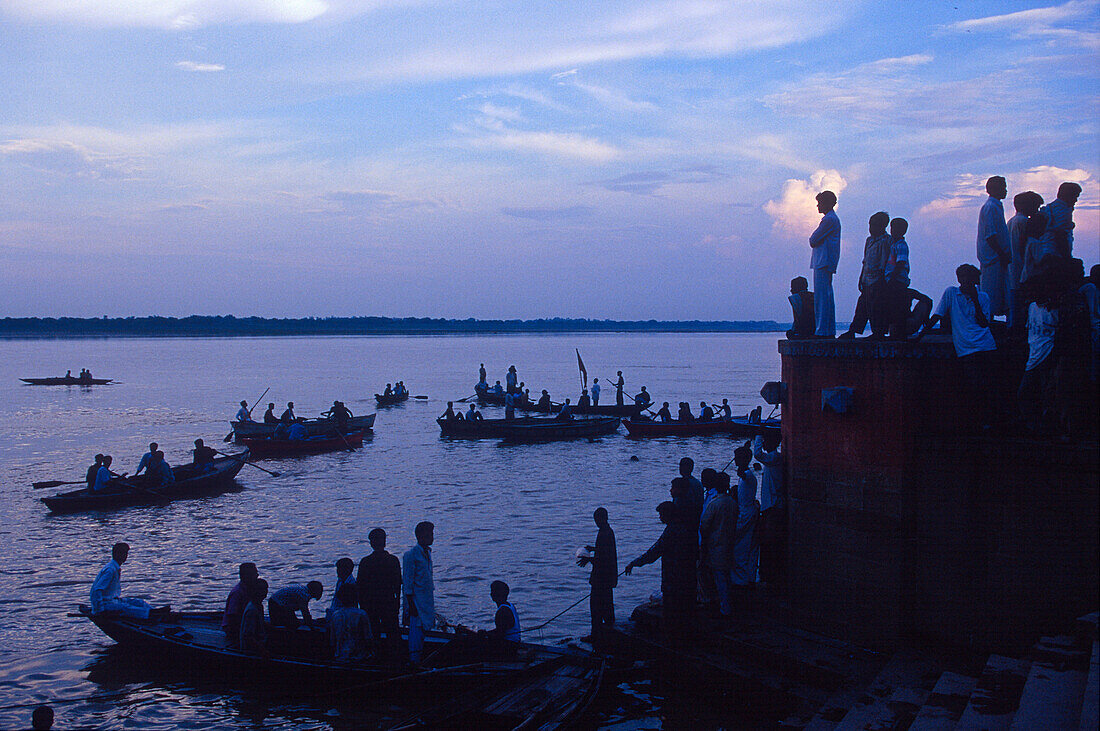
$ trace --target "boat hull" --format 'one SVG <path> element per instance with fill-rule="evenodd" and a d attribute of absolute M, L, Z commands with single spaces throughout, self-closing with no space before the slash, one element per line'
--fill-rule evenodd
<path fill-rule="evenodd" d="M 362 445 L 365 431 L 359 430 L 339 436 L 315 436 L 299 440 L 264 438 L 246 438 L 238 440 L 243 444 L 256 456 L 286 456 L 348 450 Z"/>
<path fill-rule="evenodd" d="M 80 386 L 103 385 L 111 383 L 113 379 L 99 379 L 95 378 L 87 379 L 82 379 L 75 377 L 49 377 L 45 378 L 20 378 L 20 380 L 29 385 L 60 386 Z"/>
<path fill-rule="evenodd" d="M 42 498 L 42 502 L 54 513 L 77 512 L 81 511 L 111 509 L 132 505 L 158 503 L 172 500 L 206 496 L 226 491 L 234 485 L 235 478 L 249 457 L 248 450 L 240 454 L 229 457 L 219 457 L 214 460 L 214 471 L 188 477 L 189 464 L 173 468 L 173 473 L 178 477 L 175 482 L 154 488 L 148 488 L 140 484 L 140 479 L 114 481 L 101 491 L 95 491 L 85 488 Z"/>
<path fill-rule="evenodd" d="M 726 420 L 701 421 L 687 422 L 675 421 L 663 422 L 645 419 L 631 419 L 622 421 L 630 436 L 637 438 L 674 436 L 683 437 L 719 434 L 737 437 L 750 437 L 771 432 L 780 433 L 780 419 L 769 419 L 761 423 L 753 423 L 746 415 Z"/>
<path fill-rule="evenodd" d="M 376 402 L 378 406 L 388 406 L 393 405 L 407 401 L 409 398 L 409 394 L 405 393 L 400 395 L 392 395 L 388 396 L 376 393 L 375 396 Z"/>
<path fill-rule="evenodd" d="M 502 426 L 502 438 L 509 442 L 533 442 L 587 438 L 607 435 L 617 432 L 620 421 L 619 417 L 594 417 L 569 420 L 543 419 L 534 424 L 514 423 Z"/>
<path fill-rule="evenodd" d="M 277 425 L 258 422 L 247 422 L 231 421 L 230 423 L 237 441 L 241 442 L 244 438 L 264 438 L 272 436 Z M 319 436 L 332 434 L 336 427 L 335 421 L 330 419 L 313 419 L 300 422 L 306 427 L 308 436 Z M 348 422 L 348 430 L 369 430 L 373 428 L 376 415 L 374 413 L 361 416 L 353 416 Z"/>
<path fill-rule="evenodd" d="M 650 406 L 603 404 L 598 405 L 580 406 L 571 404 L 571 408 L 575 414 L 582 415 L 603 416 L 636 417 Z M 541 407 L 535 402 L 524 402 L 514 405 L 517 411 L 541 413 L 557 413 L 561 408 L 561 404 L 552 403 L 549 408 Z M 490 392 L 479 392 L 477 395 L 478 403 L 482 405 L 497 406 L 504 406 L 504 394 L 498 394 Z"/>
<path fill-rule="evenodd" d="M 442 437 L 454 439 L 497 439 L 504 438 L 507 433 L 506 427 L 521 424 L 535 424 L 553 421 L 552 417 L 522 417 L 515 419 L 484 419 L 480 420 L 446 419 L 441 418 L 436 420 L 440 428 Z"/>

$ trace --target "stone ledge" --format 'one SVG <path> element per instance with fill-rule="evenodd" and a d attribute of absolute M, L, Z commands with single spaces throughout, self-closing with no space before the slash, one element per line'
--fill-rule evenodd
<path fill-rule="evenodd" d="M 931 335 L 918 342 L 873 341 L 866 339 L 849 340 L 823 339 L 788 340 L 778 340 L 778 350 L 782 356 L 857 359 L 955 359 L 956 355 L 950 337 L 943 335 Z"/>

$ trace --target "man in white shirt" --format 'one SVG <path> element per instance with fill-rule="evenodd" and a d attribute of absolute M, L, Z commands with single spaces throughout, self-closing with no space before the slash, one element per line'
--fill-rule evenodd
<path fill-rule="evenodd" d="M 418 543 L 405 552 L 402 559 L 402 588 L 405 612 L 408 618 L 408 641 L 411 663 L 418 663 L 422 655 L 425 633 L 434 626 L 435 620 L 433 568 L 431 550 L 431 546 L 434 542 L 434 524 L 423 520 L 416 527 L 414 533 Z"/>
<path fill-rule="evenodd" d="M 251 422 L 250 410 L 248 409 L 246 401 L 242 400 L 240 403 L 240 408 L 236 415 L 236 421 L 241 422 Z"/>
<path fill-rule="evenodd" d="M 780 449 L 780 435 L 773 430 L 769 430 L 766 435 L 756 435 L 753 445 L 753 456 L 762 466 L 760 485 L 760 495 L 761 513 L 759 526 L 760 562 L 760 579 L 769 585 L 781 583 L 784 573 L 786 550 L 786 501 L 783 489 L 783 467 Z"/>
<path fill-rule="evenodd" d="M 598 382 L 598 378 L 594 378 L 591 390 L 591 402 L 593 406 L 599 406 L 599 397 L 601 388 Z"/>
<path fill-rule="evenodd" d="M 834 209 L 837 202 L 836 194 L 827 190 L 816 195 L 818 211 L 824 215 L 819 225 L 809 238 L 809 242 L 812 252 L 810 265 L 814 275 L 815 337 L 835 338 L 836 334 L 835 315 L 835 305 L 832 284 L 832 279 L 837 267 L 840 253 L 841 223 Z"/>
<path fill-rule="evenodd" d="M 105 489 L 110 481 L 117 476 L 109 469 L 113 459 L 110 455 L 105 455 L 96 474 L 92 490 L 97 491 Z"/>
<path fill-rule="evenodd" d="M 986 181 L 986 190 L 989 196 L 979 212 L 976 247 L 977 257 L 981 267 L 980 276 L 981 291 L 989 296 L 992 315 L 1007 314 L 1008 296 L 1008 267 L 1011 261 L 1010 245 L 1002 201 L 1007 196 L 1007 184 L 1002 176 L 993 176 Z"/>
<path fill-rule="evenodd" d="M 154 456 L 159 448 L 159 444 L 154 442 L 149 444 L 149 451 L 143 455 L 139 463 L 139 467 L 135 471 L 134 476 L 136 477 L 143 470 L 148 470 L 154 460 Z"/>
<path fill-rule="evenodd" d="M 148 619 L 152 608 L 148 603 L 140 599 L 121 598 L 120 594 L 121 590 L 121 565 L 128 559 L 129 545 L 120 541 L 112 547 L 112 558 L 99 573 L 93 583 L 90 593 L 90 603 L 92 615 L 109 612 L 140 619 Z"/>

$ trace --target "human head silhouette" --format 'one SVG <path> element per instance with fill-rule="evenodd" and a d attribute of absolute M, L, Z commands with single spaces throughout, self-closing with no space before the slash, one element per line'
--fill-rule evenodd
<path fill-rule="evenodd" d="M 837 197 L 835 193 L 829 190 L 826 190 L 819 193 L 816 197 L 818 211 L 823 214 L 827 213 L 834 208 L 837 202 Z"/>
<path fill-rule="evenodd" d="M 1007 194 L 1007 183 L 1004 177 L 1000 176 L 991 176 L 986 183 L 986 190 L 989 195 L 994 198 L 1003 200 Z"/>

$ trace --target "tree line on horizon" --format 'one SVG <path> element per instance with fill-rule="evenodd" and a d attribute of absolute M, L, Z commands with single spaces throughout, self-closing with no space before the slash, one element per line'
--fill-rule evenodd
<path fill-rule="evenodd" d="M 327 317 L 277 318 L 194 315 L 182 318 L 156 316 L 113 318 L 40 318 L 3 318 L 0 322 L 0 337 L 19 338 L 139 336 L 148 337 L 341 335 L 380 334 L 463 333 L 638 332 L 782 332 L 788 325 L 769 320 L 756 321 L 682 320 L 671 321 L 649 320 L 628 321 L 579 318 L 544 318 L 527 320 L 422 318 L 418 317 Z"/>

